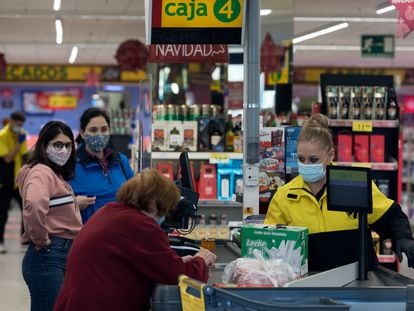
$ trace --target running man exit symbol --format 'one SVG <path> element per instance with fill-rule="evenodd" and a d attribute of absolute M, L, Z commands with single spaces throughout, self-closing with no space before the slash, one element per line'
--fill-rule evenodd
<path fill-rule="evenodd" d="M 395 44 L 394 35 L 361 35 L 361 57 L 380 57 L 393 58 L 394 54 Z"/>

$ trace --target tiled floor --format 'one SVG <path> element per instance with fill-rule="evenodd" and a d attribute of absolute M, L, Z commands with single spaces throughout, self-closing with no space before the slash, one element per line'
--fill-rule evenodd
<path fill-rule="evenodd" d="M 21 220 L 20 211 L 16 206 L 9 213 L 9 219 L 6 228 L 5 242 L 7 250 L 6 254 L 0 254 L 0 311 L 26 311 L 30 309 L 30 299 L 28 290 L 22 276 L 21 267 L 22 259 L 25 251 L 25 247 L 20 245 L 19 241 L 20 235 L 20 222 Z"/>

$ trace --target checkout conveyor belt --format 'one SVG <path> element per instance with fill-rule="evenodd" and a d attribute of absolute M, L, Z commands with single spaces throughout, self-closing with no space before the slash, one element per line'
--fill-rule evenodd
<path fill-rule="evenodd" d="M 401 274 L 379 266 L 377 270 L 368 272 L 368 280 L 354 280 L 339 287 L 326 287 L 317 282 L 311 286 L 305 285 L 302 288 L 299 281 L 294 287 L 274 288 L 224 288 L 230 293 L 235 294 L 248 299 L 265 302 L 273 301 L 279 302 L 304 299 L 309 298 L 329 298 L 344 304 L 349 305 L 351 311 L 373 310 L 376 311 L 393 311 L 414 310 L 414 280 L 401 275 Z M 158 285 L 152 297 L 152 311 L 181 311 L 181 307 L 180 296 L 178 286 Z M 211 284 L 221 282 L 221 275 L 226 264 L 240 257 L 240 251 L 236 245 L 229 241 L 216 246 L 216 253 L 218 258 L 216 267 L 212 272 L 212 276 L 207 283 Z M 224 310 L 244 310 L 239 308 L 233 309 L 221 309 Z M 312 280 L 313 274 L 308 279 Z M 313 276 L 317 277 L 318 273 Z"/>

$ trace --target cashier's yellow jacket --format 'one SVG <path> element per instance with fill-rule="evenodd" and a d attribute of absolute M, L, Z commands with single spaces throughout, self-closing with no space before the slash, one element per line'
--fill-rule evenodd
<path fill-rule="evenodd" d="M 327 211 L 326 188 L 315 196 L 300 175 L 278 189 L 271 201 L 265 220 L 265 224 L 278 224 L 307 227 L 309 231 L 309 243 L 308 258 L 310 271 L 322 271 L 353 262 L 358 260 L 359 239 L 358 232 L 358 220 L 353 214 L 335 211 Z M 408 219 L 401 209 L 399 204 L 388 198 L 380 192 L 377 186 L 373 183 L 372 187 L 373 213 L 368 215 L 368 225 L 384 239 L 389 238 L 395 240 L 405 237 L 412 239 L 410 225 Z M 371 237 L 369 240 L 369 249 L 368 260 L 371 269 L 377 262 Z"/>

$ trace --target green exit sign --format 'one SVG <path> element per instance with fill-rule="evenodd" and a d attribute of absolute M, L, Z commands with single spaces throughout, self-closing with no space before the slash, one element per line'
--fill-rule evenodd
<path fill-rule="evenodd" d="M 381 57 L 392 58 L 394 57 L 395 43 L 394 35 L 361 35 L 361 53 L 362 57 Z"/>

